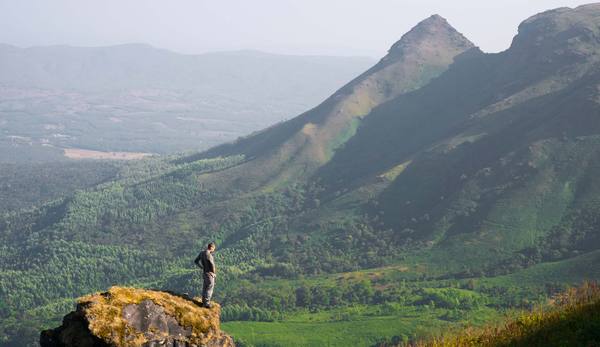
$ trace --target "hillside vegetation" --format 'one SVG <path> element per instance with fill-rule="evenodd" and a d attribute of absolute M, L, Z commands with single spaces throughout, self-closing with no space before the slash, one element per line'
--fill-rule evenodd
<path fill-rule="evenodd" d="M 509 320 L 501 325 L 477 329 L 471 329 L 460 331 L 425 342 L 403 342 L 397 337 L 390 341 L 378 343 L 377 347 L 409 346 L 418 347 L 463 347 L 474 346 L 489 347 L 512 346 L 596 346 L 600 340 L 600 289 L 596 283 L 587 282 L 579 287 L 571 288 L 567 291 L 555 296 L 548 305 L 542 306 L 531 312 L 521 313 L 515 318 Z"/>

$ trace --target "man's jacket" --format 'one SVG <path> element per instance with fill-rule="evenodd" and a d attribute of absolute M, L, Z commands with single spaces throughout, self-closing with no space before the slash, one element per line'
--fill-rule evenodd
<path fill-rule="evenodd" d="M 216 268 L 213 257 L 210 251 L 208 250 L 203 250 L 197 257 L 194 261 L 200 268 L 202 268 L 205 273 L 210 273 L 208 272 L 216 273 Z"/>

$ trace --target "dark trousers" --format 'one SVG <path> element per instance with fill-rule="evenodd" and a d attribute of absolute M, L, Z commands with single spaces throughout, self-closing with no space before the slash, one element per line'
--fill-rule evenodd
<path fill-rule="evenodd" d="M 209 304 L 212 296 L 215 283 L 215 277 L 206 272 L 203 272 L 203 280 L 202 299 L 204 304 Z"/>

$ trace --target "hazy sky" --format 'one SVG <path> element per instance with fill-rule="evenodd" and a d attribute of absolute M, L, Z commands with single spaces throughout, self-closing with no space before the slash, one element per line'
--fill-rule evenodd
<path fill-rule="evenodd" d="M 199 53 L 218 50 L 256 49 L 270 52 L 296 54 L 363 55 L 379 57 L 404 33 L 421 20 L 435 13 L 447 18 L 452 25 L 487 52 L 496 52 L 508 48 L 520 22 L 531 15 L 547 9 L 566 6 L 572 7 L 592 1 L 561 0 L 355 0 L 93 0 L 0 0 L 0 42 L 24 47 L 35 45 L 65 44 L 79 46 L 95 46 L 139 42 L 184 53 Z"/>

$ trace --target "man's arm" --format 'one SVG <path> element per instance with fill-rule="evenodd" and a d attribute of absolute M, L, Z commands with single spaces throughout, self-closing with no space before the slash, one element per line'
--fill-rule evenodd
<path fill-rule="evenodd" d="M 203 269 L 203 267 L 200 261 L 202 256 L 202 251 L 196 258 L 194 261 L 194 262 L 199 268 Z"/>

